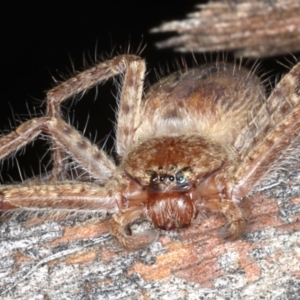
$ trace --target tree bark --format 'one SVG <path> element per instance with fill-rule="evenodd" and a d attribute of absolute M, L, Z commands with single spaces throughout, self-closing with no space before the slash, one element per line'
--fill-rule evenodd
<path fill-rule="evenodd" d="M 167 32 L 174 32 L 178 35 L 157 43 L 158 48 L 171 47 L 183 52 L 201 52 L 224 51 L 233 51 L 237 57 L 245 57 L 258 58 L 282 55 L 300 51 L 300 0 L 231 0 L 225 1 L 220 0 L 218 1 L 210 1 L 206 4 L 197 5 L 198 11 L 188 14 L 188 18 L 181 21 L 175 21 L 164 23 L 159 27 L 152 29 L 152 32 L 158 33 Z"/>
<path fill-rule="evenodd" d="M 51 215 L 40 217 L 24 213 L 10 217 L 1 224 L 0 259 L 0 283 L 1 299 L 227 299 L 297 299 L 300 294 L 300 171 L 279 173 L 277 177 L 260 187 L 260 191 L 243 201 L 242 206 L 247 218 L 246 232 L 239 240 L 232 242 L 225 241 L 219 237 L 219 232 L 225 221 L 221 216 L 213 215 L 200 224 L 176 231 L 162 232 L 158 241 L 148 248 L 132 252 L 119 249 L 109 233 L 109 223 L 100 218 L 77 215 L 73 216 L 63 216 Z"/>

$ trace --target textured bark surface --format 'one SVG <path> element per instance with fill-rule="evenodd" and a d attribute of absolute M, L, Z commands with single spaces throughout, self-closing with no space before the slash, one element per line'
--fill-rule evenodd
<path fill-rule="evenodd" d="M 286 54 L 300 51 L 300 0 L 231 0 L 226 1 L 222 0 L 210 1 L 206 4 L 201 4 L 197 6 L 198 11 L 192 13 L 188 15 L 186 20 L 167 22 L 151 31 L 156 33 L 167 32 L 175 32 L 179 35 L 160 42 L 156 45 L 160 48 L 171 47 L 183 52 L 191 52 L 234 51 L 236 56 L 259 58 Z"/>
<path fill-rule="evenodd" d="M 218 233 L 224 224 L 224 219 L 219 216 L 212 216 L 200 224 L 179 231 L 163 232 L 157 242 L 147 249 L 133 252 L 118 250 L 115 243 L 108 232 L 109 223 L 95 217 L 90 219 L 85 216 L 52 216 L 43 217 L 21 214 L 10 217 L 2 217 L 0 248 L 0 281 L 1 299 L 227 299 L 297 299 L 300 294 L 300 172 L 296 171 L 284 172 L 274 176 L 272 181 L 267 182 L 262 190 L 244 201 L 242 206 L 248 218 L 246 232 L 240 240 L 233 242 L 226 242 L 218 237 Z"/>

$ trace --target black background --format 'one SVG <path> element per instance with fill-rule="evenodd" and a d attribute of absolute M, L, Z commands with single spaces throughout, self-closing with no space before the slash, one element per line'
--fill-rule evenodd
<path fill-rule="evenodd" d="M 182 56 L 174 54 L 171 50 L 159 51 L 155 47 L 155 43 L 167 35 L 161 36 L 148 33 L 150 29 L 166 21 L 184 18 L 195 6 L 199 1 L 184 1 L 80 1 L 55 3 L 48 1 L 41 1 L 34 4 L 26 3 L 19 4 L 12 2 L 2 9 L 0 73 L 1 71 L 0 120 L 0 131 L 6 133 L 19 124 L 18 120 L 25 120 L 30 118 L 29 114 L 40 113 L 45 110 L 41 100 L 45 100 L 45 92 L 54 86 L 54 78 L 60 81 L 74 74 L 74 70 L 79 71 L 117 53 L 125 53 L 130 45 L 130 53 L 136 53 L 140 45 L 147 46 L 141 55 L 147 60 L 147 67 L 153 70 L 172 65 L 176 58 Z M 90 91 L 87 96 L 74 106 L 70 106 L 70 101 L 66 104 L 68 117 L 75 120 L 73 124 L 82 131 L 85 127 L 87 119 L 89 118 L 86 132 L 101 145 L 108 135 L 112 136 L 112 124 L 114 117 L 115 100 L 113 95 L 117 92 L 109 82 L 98 89 L 97 101 L 95 101 L 95 91 Z M 38 173 L 41 159 L 48 147 L 40 142 L 26 148 L 26 153 L 18 152 L 18 160 L 24 179 L 32 175 L 31 169 Z M 2 164 L 1 175 L 4 181 L 9 180 L 9 175 L 15 180 L 20 180 L 19 172 L 14 160 L 11 159 Z M 47 164 L 49 157 L 42 159 L 42 165 Z M 112 143 L 111 138 L 106 148 L 110 148 Z"/>
<path fill-rule="evenodd" d="M 130 44 L 130 53 L 136 53 L 140 45 L 147 45 L 141 56 L 147 60 L 148 70 L 156 70 L 174 65 L 174 61 L 180 61 L 181 55 L 168 50 L 157 50 L 154 43 L 168 36 L 151 34 L 149 30 L 165 21 L 183 19 L 200 1 L 151 1 L 84 1 L 55 3 L 48 1 L 40 1 L 33 5 L 27 3 L 17 4 L 12 2 L 2 9 L 2 25 L 0 70 L 1 74 L 0 117 L 0 132 L 8 132 L 18 124 L 17 119 L 25 120 L 29 118 L 29 113 L 40 112 L 45 108 L 41 105 L 47 91 L 54 85 L 53 77 L 60 81 L 74 74 L 74 70 L 79 71 L 117 53 L 124 53 Z M 77 120 L 72 123 L 82 131 L 89 116 L 88 126 L 86 132 L 92 136 L 101 145 L 106 137 L 112 133 L 112 123 L 114 116 L 115 101 L 113 96 L 116 92 L 109 83 L 100 87 L 96 102 L 94 91 L 89 92 L 88 97 L 83 99 L 74 106 L 67 105 L 67 113 L 71 119 Z M 31 168 L 38 172 L 41 158 L 48 148 L 44 145 L 35 142 L 35 149 L 29 147 L 19 160 L 24 177 L 31 176 Z M 20 180 L 19 172 L 10 160 L 2 165 L 2 176 L 5 182 L 9 179 L 8 173 L 15 180 Z M 42 164 L 47 164 L 49 158 L 42 159 Z M 191 55 L 186 55 L 187 62 L 191 61 Z M 112 138 L 106 148 L 111 149 Z M 153 71 L 148 77 L 155 78 Z"/>
<path fill-rule="evenodd" d="M 149 33 L 149 29 L 160 24 L 165 21 L 184 17 L 186 13 L 190 12 L 198 1 L 170 1 L 171 5 L 161 1 L 81 1 L 67 5 L 64 2 L 63 7 L 48 1 L 36 5 L 28 4 L 16 5 L 12 4 L 4 13 L 6 21 L 2 24 L 1 75 L 1 124 L 5 123 L 5 117 L 11 117 L 7 113 L 12 105 L 14 114 L 23 113 L 23 109 L 28 112 L 26 102 L 30 107 L 34 99 L 44 100 L 45 92 L 54 85 L 53 77 L 59 80 L 70 77 L 74 73 L 73 68 L 78 72 L 86 67 L 84 60 L 90 67 L 98 60 L 109 57 L 116 53 L 124 53 L 130 44 L 131 52 L 135 53 L 140 44 L 147 46 L 143 54 L 147 61 L 150 68 L 165 64 L 166 59 L 172 61 L 172 51 L 158 51 L 153 44 L 161 38 Z"/>

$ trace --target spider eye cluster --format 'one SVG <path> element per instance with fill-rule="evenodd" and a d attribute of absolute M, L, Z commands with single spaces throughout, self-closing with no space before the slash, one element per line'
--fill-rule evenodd
<path fill-rule="evenodd" d="M 178 187 L 179 187 L 187 183 L 188 179 L 189 168 L 184 168 L 175 173 L 176 172 L 172 173 L 174 174 L 164 173 L 161 171 L 158 172 L 153 170 L 147 170 L 146 173 L 150 178 L 149 179 L 149 183 L 152 187 L 159 184 L 174 185 L 174 184 Z"/>

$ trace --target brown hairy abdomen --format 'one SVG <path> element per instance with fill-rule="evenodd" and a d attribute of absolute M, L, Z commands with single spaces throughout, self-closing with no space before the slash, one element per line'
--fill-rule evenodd
<path fill-rule="evenodd" d="M 143 115 L 144 117 L 135 135 L 137 140 L 143 140 L 154 136 L 167 135 L 182 135 L 194 132 L 210 138 L 232 146 L 243 128 L 248 126 L 249 121 L 265 101 L 264 96 L 265 91 L 263 86 L 258 78 L 248 70 L 241 67 L 223 63 L 211 64 L 195 69 L 189 70 L 183 74 L 179 73 L 175 73 L 163 79 L 149 90 L 144 101 Z"/>

